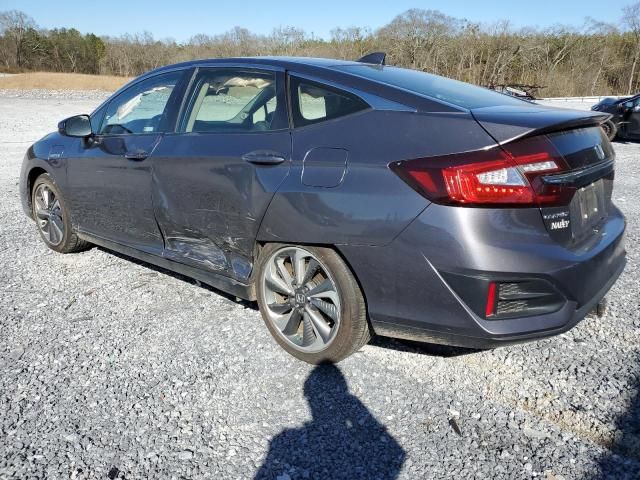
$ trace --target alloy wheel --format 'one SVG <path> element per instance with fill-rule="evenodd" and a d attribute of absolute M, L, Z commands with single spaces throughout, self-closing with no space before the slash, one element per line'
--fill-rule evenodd
<path fill-rule="evenodd" d="M 65 229 L 64 225 L 62 208 L 59 200 L 51 188 L 44 184 L 40 184 L 37 188 L 34 195 L 35 209 L 35 214 L 38 226 L 45 240 L 52 246 L 56 246 L 62 243 Z"/>
<path fill-rule="evenodd" d="M 260 286 L 263 290 L 266 307 L 266 316 L 282 337 L 296 349 L 306 352 L 318 352 L 327 348 L 334 339 L 339 328 L 341 317 L 341 306 L 340 297 L 334 281 L 327 269 L 318 258 L 305 249 L 298 247 L 286 247 L 274 253 L 266 263 Z"/>

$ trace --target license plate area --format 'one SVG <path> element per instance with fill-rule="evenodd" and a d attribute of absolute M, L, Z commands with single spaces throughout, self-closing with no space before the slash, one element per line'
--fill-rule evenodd
<path fill-rule="evenodd" d="M 611 181 L 605 178 L 596 181 L 586 186 L 577 189 L 569 205 L 562 207 L 549 207 L 541 209 L 544 222 L 548 232 L 553 239 L 567 246 L 578 243 L 587 238 L 594 235 L 594 230 L 598 229 L 607 216 L 607 207 L 611 191 Z"/>
<path fill-rule="evenodd" d="M 594 231 L 593 230 L 606 217 L 605 192 L 604 181 L 601 179 L 587 186 L 579 188 L 576 192 L 570 204 L 570 213 L 572 237 L 577 240 Z"/>

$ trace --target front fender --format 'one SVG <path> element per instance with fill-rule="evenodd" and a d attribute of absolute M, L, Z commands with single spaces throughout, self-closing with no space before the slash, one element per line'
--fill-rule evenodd
<path fill-rule="evenodd" d="M 70 140 L 56 133 L 52 133 L 30 146 L 23 158 L 20 174 L 19 185 L 19 194 L 22 208 L 24 212 L 28 217 L 33 219 L 32 213 L 31 196 L 31 192 L 33 183 L 38 176 L 44 173 L 49 174 L 57 185 L 62 189 L 66 182 L 66 160 L 64 154 Z"/>

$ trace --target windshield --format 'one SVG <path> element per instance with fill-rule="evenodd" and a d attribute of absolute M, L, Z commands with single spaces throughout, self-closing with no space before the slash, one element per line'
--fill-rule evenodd
<path fill-rule="evenodd" d="M 333 68 L 355 75 L 400 88 L 422 95 L 427 96 L 457 106 L 468 109 L 505 105 L 512 105 L 521 107 L 529 105 L 528 103 L 514 97 L 502 94 L 477 86 L 443 77 L 414 70 L 387 66 L 357 65 L 341 65 Z"/>

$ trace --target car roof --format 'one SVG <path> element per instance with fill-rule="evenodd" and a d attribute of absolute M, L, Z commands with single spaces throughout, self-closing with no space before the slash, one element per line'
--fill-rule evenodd
<path fill-rule="evenodd" d="M 364 64 L 356 61 L 342 60 L 326 58 L 304 57 L 280 56 L 256 56 L 254 57 L 236 57 L 220 58 L 200 59 L 164 66 L 145 73 L 144 76 L 163 71 L 178 68 L 186 68 L 200 66 L 233 64 L 235 67 L 239 64 L 256 65 L 261 65 L 284 68 L 307 67 L 314 67 L 324 69 L 331 69 L 332 67 Z"/>
<path fill-rule="evenodd" d="M 325 58 L 280 56 L 257 56 L 253 57 L 239 57 L 199 59 L 163 66 L 147 72 L 135 78 L 115 92 L 113 97 L 131 85 L 156 74 L 181 69 L 212 66 L 222 66 L 256 68 L 262 66 L 292 71 L 297 74 L 308 75 L 330 83 L 342 85 L 347 81 L 350 88 L 366 92 L 392 102 L 425 111 L 454 112 L 464 111 L 463 107 L 458 107 L 433 99 L 421 95 L 415 92 L 406 91 L 401 88 L 371 79 L 361 77 L 338 67 L 351 66 L 380 66 L 376 64 L 356 61 Z"/>

